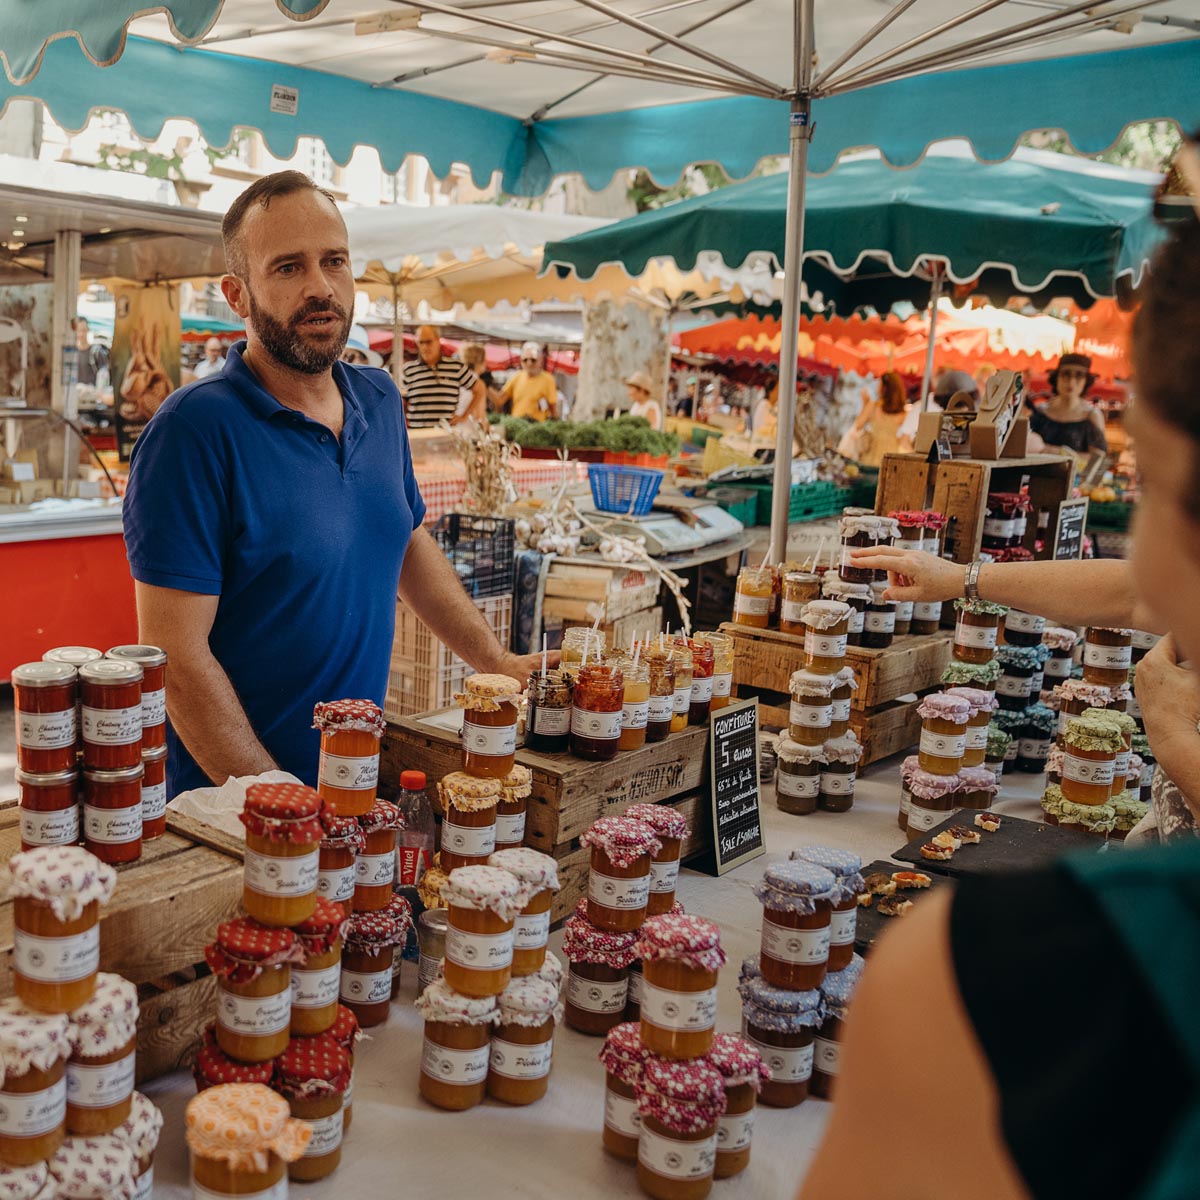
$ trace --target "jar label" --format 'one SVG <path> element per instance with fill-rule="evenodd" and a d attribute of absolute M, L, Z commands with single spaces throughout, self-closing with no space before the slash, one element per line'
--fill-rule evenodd
<path fill-rule="evenodd" d="M 522 1080 L 535 1080 L 544 1078 L 549 1075 L 552 1063 L 553 1037 L 544 1042 L 530 1045 L 513 1043 L 493 1036 L 490 1046 L 490 1072 L 506 1078 Z"/>
<path fill-rule="evenodd" d="M 681 862 L 678 858 L 668 860 L 651 862 L 650 879 L 650 892 L 656 894 L 670 893 L 675 891 Z"/>
<path fill-rule="evenodd" d="M 237 1200 L 288 1200 L 288 1178 L 286 1174 L 281 1180 L 267 1190 L 252 1193 L 243 1193 L 238 1195 Z M 192 1185 L 192 1194 L 193 1200 L 229 1200 L 228 1194 L 214 1192 L 200 1185 L 193 1178 Z"/>
<path fill-rule="evenodd" d="M 827 961 L 831 935 L 829 925 L 816 929 L 796 929 L 779 925 L 764 916 L 761 945 L 763 954 L 777 961 L 793 964 L 816 965 Z"/>
<path fill-rule="evenodd" d="M 780 615 L 781 621 L 793 624 L 802 624 L 802 612 L 807 602 L 783 599 L 781 604 Z"/>
<path fill-rule="evenodd" d="M 1139 722 L 1142 720 L 1142 712 L 1140 704 L 1135 694 L 1130 697 L 1127 703 L 1126 713 Z"/>
<path fill-rule="evenodd" d="M 1023 538 L 1027 530 L 1028 520 L 1026 513 L 1022 511 L 1018 513 L 1014 519 L 1014 536 L 1017 538 Z"/>
<path fill-rule="evenodd" d="M 369 972 L 358 972 L 342 969 L 340 985 L 340 996 L 342 1001 L 361 1004 L 371 1004 L 389 1000 L 391 995 L 392 971 L 390 965 L 381 971 Z"/>
<path fill-rule="evenodd" d="M 779 770 L 776 777 L 776 789 L 779 794 L 801 799 L 815 798 L 820 794 L 820 774 L 808 775 L 793 774 Z"/>
<path fill-rule="evenodd" d="M 1062 772 L 1063 778 L 1088 785 L 1103 786 L 1110 786 L 1115 778 L 1115 764 L 1113 759 L 1098 760 L 1079 758 L 1068 750 L 1064 755 Z"/>
<path fill-rule="evenodd" d="M 998 761 L 990 762 L 986 764 L 992 771 L 997 783 L 999 783 L 1003 774 L 1004 764 L 1008 759 Z"/>
<path fill-rule="evenodd" d="M 734 612 L 735 620 L 737 615 L 758 616 L 769 615 L 771 600 L 770 596 L 752 596 L 738 590 L 735 594 Z"/>
<path fill-rule="evenodd" d="M 1008 540 L 1016 536 L 1016 524 L 1015 519 L 994 518 L 988 517 L 983 521 L 983 534 L 989 537 L 1000 538 Z"/>
<path fill-rule="evenodd" d="M 790 706 L 790 724 L 812 728 L 827 728 L 832 722 L 832 701 L 817 705 L 792 699 Z"/>
<path fill-rule="evenodd" d="M 997 644 L 997 627 L 993 625 L 981 626 L 968 624 L 960 619 L 956 624 L 955 629 L 954 641 L 958 645 L 971 648 L 981 648 L 994 649 Z"/>
<path fill-rule="evenodd" d="M 1057 732 L 1060 736 L 1065 734 L 1066 728 L 1069 721 L 1073 715 L 1064 709 L 1060 709 L 1057 720 Z"/>
<path fill-rule="evenodd" d="M 164 724 L 166 720 L 166 692 L 164 688 L 152 691 L 143 691 L 141 699 L 141 719 L 143 727 L 151 727 Z"/>
<path fill-rule="evenodd" d="M 759 1052 L 771 1071 L 773 1081 L 781 1083 L 798 1083 L 807 1081 L 811 1077 L 814 1059 L 814 1049 L 812 1043 L 798 1047 L 783 1047 L 766 1044 L 752 1037 L 747 1038 Z"/>
<path fill-rule="evenodd" d="M 690 704 L 710 703 L 713 695 L 713 676 L 693 675 Z"/>
<path fill-rule="evenodd" d="M 14 928 L 14 970 L 27 978 L 41 983 L 66 983 L 81 980 L 99 969 L 99 926 L 95 925 L 86 931 L 63 938 L 48 938 L 26 933 L 18 927 Z"/>
<path fill-rule="evenodd" d="M 41 1091 L 22 1093 L 6 1091 L 0 1093 L 3 1098 L 0 1104 L 0 1134 L 12 1138 L 32 1138 L 44 1135 L 58 1128 L 65 1121 L 66 1099 L 66 1081 L 65 1076 L 50 1087 Z"/>
<path fill-rule="evenodd" d="M 649 700 L 632 702 L 623 704 L 622 721 L 622 729 L 646 729 L 649 717 Z"/>
<path fill-rule="evenodd" d="M 244 883 L 249 890 L 266 896 L 289 897 L 304 896 L 316 891 L 319 879 L 319 850 L 315 847 L 309 854 L 293 857 L 279 857 L 263 854 L 247 849 L 244 858 Z"/>
<path fill-rule="evenodd" d="M 474 1049 L 450 1049 L 435 1043 L 426 1038 L 423 1045 L 421 1072 L 438 1081 L 465 1086 L 475 1085 L 485 1080 L 488 1071 L 490 1052 L 490 1044 Z"/>
<path fill-rule="evenodd" d="M 851 699 L 833 699 L 831 706 L 831 718 L 833 722 L 848 722 L 850 718 L 851 704 Z"/>
<path fill-rule="evenodd" d="M 153 1200 L 153 1184 L 154 1174 L 152 1163 L 134 1182 L 134 1190 L 132 1200 Z"/>
<path fill-rule="evenodd" d="M 942 602 L 913 602 L 913 619 L 925 621 L 939 621 L 942 614 Z"/>
<path fill-rule="evenodd" d="M 832 913 L 830 927 L 830 946 L 843 946 L 854 942 L 856 934 L 857 906 L 847 911 Z"/>
<path fill-rule="evenodd" d="M 355 866 L 351 865 L 343 868 L 318 871 L 317 894 L 336 902 L 349 901 L 353 896 L 355 884 Z"/>
<path fill-rule="evenodd" d="M 822 793 L 829 795 L 852 795 L 855 789 L 856 777 L 856 772 L 852 771 L 847 773 L 822 771 L 820 789 Z"/>
<path fill-rule="evenodd" d="M 926 729 L 922 729 L 919 746 L 920 752 L 931 756 L 950 759 L 961 758 L 966 750 L 966 733 L 952 735 L 934 732 Z"/>
<path fill-rule="evenodd" d="M 923 536 L 917 536 L 915 537 L 901 537 L 893 539 L 892 546 L 896 549 L 922 551 L 924 540 Z"/>
<path fill-rule="evenodd" d="M 825 1038 L 817 1037 L 814 1041 L 814 1068 L 824 1074 L 834 1076 L 838 1075 L 840 1054 L 840 1048 L 839 1043 Z"/>
<path fill-rule="evenodd" d="M 42 812 L 22 808 L 20 812 L 20 836 L 23 843 L 34 846 L 73 844 L 79 841 L 79 810 L 77 805 L 72 805 L 66 809 Z"/>
<path fill-rule="evenodd" d="M 755 1112 L 753 1106 L 748 1112 L 731 1115 L 724 1115 L 718 1120 L 717 1137 L 717 1152 L 735 1152 L 747 1149 L 751 1147 Z"/>
<path fill-rule="evenodd" d="M 899 810 L 901 814 L 907 817 L 911 810 L 912 802 L 912 795 L 907 786 L 902 783 L 900 794 L 900 805 Z"/>
<path fill-rule="evenodd" d="M 255 1037 L 270 1036 L 287 1029 L 290 1022 L 291 992 L 289 988 L 272 995 L 259 997 L 246 997 L 233 994 L 218 985 L 217 1021 L 221 1026 L 238 1035 Z"/>
<path fill-rule="evenodd" d="M 88 1066 L 69 1060 L 66 1067 L 67 1099 L 72 1106 L 85 1108 L 105 1108 L 121 1103 L 130 1097 L 134 1089 L 136 1053 L 132 1052 L 118 1061 L 98 1066 Z"/>
<path fill-rule="evenodd" d="M 1017 756 L 1019 748 L 1019 739 L 1013 739 L 1009 744 L 1005 753 L 1005 762 L 1014 762 Z"/>
<path fill-rule="evenodd" d="M 640 1007 L 642 1002 L 644 979 L 644 975 L 639 961 L 635 970 L 632 966 L 628 976 L 628 986 L 627 1005 Z"/>
<path fill-rule="evenodd" d="M 692 690 L 692 685 L 690 684 L 682 687 L 677 686 L 674 692 L 673 705 L 673 713 L 677 715 L 686 715 L 690 707 Z"/>
<path fill-rule="evenodd" d="M 355 886 L 391 886 L 395 877 L 395 849 L 386 853 L 375 855 L 361 854 L 356 857 L 355 866 Z"/>
<path fill-rule="evenodd" d="M 497 814 L 495 828 L 495 840 L 498 845 L 512 846 L 521 844 L 524 840 L 527 814 L 525 810 L 514 814 Z"/>
<path fill-rule="evenodd" d="M 516 749 L 516 723 L 494 726 L 477 724 L 464 718 L 462 737 L 463 748 L 466 752 L 480 755 L 501 757 L 514 754 Z"/>
<path fill-rule="evenodd" d="M 451 924 L 447 926 L 445 955 L 446 960 L 463 968 L 484 971 L 501 970 L 511 965 L 513 956 L 514 936 L 512 929 L 496 934 L 484 934 L 464 931 Z"/>
<path fill-rule="evenodd" d="M 325 968 L 314 970 L 308 970 L 293 965 L 291 972 L 291 1003 L 293 1008 L 310 1009 L 320 1009 L 337 1003 L 340 989 L 341 961 Z"/>
<path fill-rule="evenodd" d="M 805 643 L 804 647 L 806 655 L 825 658 L 841 658 L 845 656 L 847 647 L 847 635 L 828 635 L 808 629 L 805 635 Z"/>
<path fill-rule="evenodd" d="M 986 749 L 988 734 L 988 723 L 977 725 L 968 725 L 966 729 L 964 749 L 971 750 Z"/>
<path fill-rule="evenodd" d="M 1033 681 L 1031 676 L 1021 676 L 1002 674 L 997 681 L 996 690 L 997 694 L 1013 697 L 1029 697 L 1032 692 Z"/>
<path fill-rule="evenodd" d="M 1038 760 L 1043 760 L 1048 756 L 1052 743 L 1051 739 L 1029 738 L 1019 738 L 1019 744 L 1018 757 L 1025 759 Z"/>
<path fill-rule="evenodd" d="M 893 604 L 897 621 L 911 621 L 913 614 L 914 601 L 901 601 Z"/>
<path fill-rule="evenodd" d="M 717 1138 L 715 1134 L 700 1141 L 688 1141 L 665 1137 L 651 1131 L 644 1126 L 639 1135 L 638 1156 L 639 1163 L 656 1174 L 673 1179 L 689 1180 L 703 1179 L 711 1176 L 715 1165 Z"/>
<path fill-rule="evenodd" d="M 1131 751 L 1126 749 L 1118 752 L 1114 760 L 1114 779 L 1127 777 L 1129 772 Z"/>
<path fill-rule="evenodd" d="M 484 826 L 465 826 L 454 824 L 447 819 L 442 822 L 442 848 L 461 855 L 471 857 L 483 857 L 495 852 L 496 828 L 494 823 Z"/>
<path fill-rule="evenodd" d="M 623 708 L 613 712 L 599 712 L 575 707 L 572 711 L 571 731 L 573 735 L 604 741 L 617 739 L 620 735 L 623 717 Z"/>
<path fill-rule="evenodd" d="M 391 975 L 392 973 L 393 988 L 402 972 L 402 951 L 400 947 L 396 947 L 393 954 L 392 968 Z"/>
<path fill-rule="evenodd" d="M 550 911 L 534 914 L 519 914 L 515 919 L 513 931 L 513 949 L 526 950 L 537 950 L 547 945 L 550 925 Z"/>
<path fill-rule="evenodd" d="M 353 1065 L 351 1067 L 350 1077 L 343 1095 L 343 1112 L 349 1110 L 353 1101 L 353 1096 L 355 1076 L 355 1071 Z"/>
<path fill-rule="evenodd" d="M 559 736 L 567 734 L 570 730 L 571 716 L 571 707 L 565 707 L 553 708 L 534 706 L 533 731 L 537 734 L 548 736 Z"/>
<path fill-rule="evenodd" d="M 1132 649 L 1131 645 L 1117 646 L 1103 645 L 1086 640 L 1084 647 L 1083 658 L 1083 665 L 1112 670 L 1128 670 L 1132 663 Z"/>
<path fill-rule="evenodd" d="M 852 606 L 848 628 L 848 633 L 862 633 L 864 628 L 865 610 Z"/>
<path fill-rule="evenodd" d="M 166 785 L 164 781 L 159 783 L 141 787 L 141 808 L 143 824 L 150 821 L 162 818 L 166 812 Z"/>
<path fill-rule="evenodd" d="M 874 633 L 890 633 L 894 632 L 896 614 L 894 609 L 890 606 L 884 610 L 868 609 L 865 614 L 865 630 Z"/>
<path fill-rule="evenodd" d="M 1063 656 L 1052 656 L 1047 659 L 1044 665 L 1044 674 L 1049 677 L 1058 678 L 1069 678 L 1073 667 L 1073 661 L 1070 655 Z"/>
<path fill-rule="evenodd" d="M 44 750 L 64 748 L 75 744 L 77 735 L 76 724 L 76 708 L 56 712 L 35 713 L 16 710 L 17 723 L 16 742 L 23 748 Z"/>
<path fill-rule="evenodd" d="M 635 1098 L 621 1096 L 606 1087 L 604 1125 L 616 1133 L 625 1137 L 638 1138 L 641 1132 L 641 1118 Z"/>
<path fill-rule="evenodd" d="M 910 834 L 917 832 L 926 832 L 947 818 L 948 810 L 930 810 L 920 805 L 914 796 L 908 811 L 908 830 Z"/>
<path fill-rule="evenodd" d="M 1156 770 L 1156 763 L 1152 762 L 1144 762 L 1139 779 L 1139 787 L 1144 789 L 1152 786 Z"/>
<path fill-rule="evenodd" d="M 319 761 L 319 784 L 350 791 L 373 791 L 378 787 L 379 754 L 363 757 L 349 757 L 334 755 L 322 749 Z"/>
<path fill-rule="evenodd" d="M 590 899 L 605 908 L 622 911 L 629 911 L 646 907 L 650 890 L 650 874 L 632 878 L 617 878 L 604 875 L 592 869 L 589 874 L 589 883 L 588 894 Z"/>
<path fill-rule="evenodd" d="M 312 1130 L 312 1136 L 304 1152 L 303 1157 L 319 1157 L 333 1153 L 342 1144 L 344 1108 L 339 1108 L 337 1112 L 322 1118 L 307 1118 L 306 1122 Z"/>
<path fill-rule="evenodd" d="M 717 1007 L 717 987 L 698 992 L 682 992 L 661 988 L 643 979 L 641 1007 L 641 1019 L 659 1028 L 673 1031 L 698 1032 L 715 1028 Z"/>
<path fill-rule="evenodd" d="M 1044 630 L 1046 622 L 1044 617 L 1031 614 L 1012 609 L 1005 615 L 1005 630 L 1014 630 L 1020 632 L 1040 635 Z"/>
<path fill-rule="evenodd" d="M 648 720 L 660 723 L 670 720 L 673 711 L 673 693 L 667 695 L 657 696 L 651 696 L 649 701 Z"/>
<path fill-rule="evenodd" d="M 127 844 L 139 840 L 142 835 L 142 813 L 140 804 L 126 808 L 100 808 L 84 804 L 84 828 L 85 840 L 102 844 Z"/>
<path fill-rule="evenodd" d="M 82 740 L 95 745 L 126 745 L 139 742 L 142 736 L 142 711 L 140 703 L 136 707 L 121 709 L 100 709 L 81 706 Z"/>
<path fill-rule="evenodd" d="M 568 1003 L 584 1011 L 606 1015 L 611 1015 L 624 1012 L 628 996 L 628 979 L 601 982 L 585 979 L 572 970 L 569 972 L 567 995 Z"/>
<path fill-rule="evenodd" d="M 730 697 L 732 689 L 732 681 L 733 677 L 732 672 L 723 672 L 713 674 L 713 695 L 715 698 Z"/>
<path fill-rule="evenodd" d="M 444 959 L 428 955 L 422 953 L 419 957 L 419 965 L 418 984 L 419 992 L 423 992 L 438 976 L 438 972 Z"/>

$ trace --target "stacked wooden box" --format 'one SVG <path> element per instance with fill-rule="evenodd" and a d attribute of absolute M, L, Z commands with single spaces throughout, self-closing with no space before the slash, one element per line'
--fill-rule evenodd
<path fill-rule="evenodd" d="M 662 630 L 663 612 L 658 603 L 660 584 L 658 577 L 641 569 L 597 562 L 558 559 L 551 563 L 546 579 L 542 613 L 543 625 L 554 643 L 562 631 L 574 626 L 592 626 L 598 617 L 609 646 L 627 646 L 634 637 L 654 636 Z"/>

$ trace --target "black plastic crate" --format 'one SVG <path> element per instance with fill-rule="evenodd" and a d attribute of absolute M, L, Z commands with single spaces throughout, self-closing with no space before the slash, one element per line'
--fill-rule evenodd
<path fill-rule="evenodd" d="M 431 532 L 468 592 L 474 599 L 511 593 L 514 582 L 514 520 L 450 512 L 438 519 Z"/>

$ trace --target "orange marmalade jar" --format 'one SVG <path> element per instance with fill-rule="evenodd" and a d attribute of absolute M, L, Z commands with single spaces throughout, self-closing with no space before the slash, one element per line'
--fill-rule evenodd
<path fill-rule="evenodd" d="M 849 604 L 836 600 L 812 600 L 802 607 L 802 623 L 805 641 L 806 670 L 814 674 L 830 676 L 837 675 L 845 665 L 848 631 L 852 610 Z"/>
<path fill-rule="evenodd" d="M 16 666 L 11 673 L 16 723 L 16 747 L 18 767 L 31 774 L 51 774 L 74 769 L 76 765 L 78 672 L 72 664 L 37 662 Z"/>
<path fill-rule="evenodd" d="M 11 1167 L 28 1166 L 52 1157 L 65 1135 L 66 1100 L 65 1063 L 71 1052 L 68 1018 L 64 1015 L 47 1015 L 27 1010 L 16 997 L 0 1001 L 0 1164 Z"/>
<path fill-rule="evenodd" d="M 343 1099 L 352 1072 L 349 1054 L 329 1035 L 293 1038 L 275 1064 L 274 1087 L 287 1101 L 293 1117 L 306 1122 L 313 1132 L 301 1158 L 293 1160 L 288 1169 L 289 1178 L 298 1181 L 309 1181 L 327 1178 L 341 1162 L 344 1127 Z"/>
<path fill-rule="evenodd" d="M 602 1036 L 623 1022 L 628 1000 L 630 968 L 636 959 L 634 948 L 638 935 L 638 930 L 614 932 L 598 928 L 586 918 L 587 901 L 581 900 L 574 914 L 566 920 L 563 932 L 563 952 L 569 963 L 565 1017 L 566 1024 L 579 1032 L 592 1036 Z"/>
<path fill-rule="evenodd" d="M 720 931 L 714 923 L 695 916 L 665 914 L 647 919 L 635 949 L 644 966 L 640 1015 L 642 1041 L 651 1053 L 670 1059 L 693 1059 L 709 1053 L 716 1021 L 718 969 L 727 961 L 720 944 Z"/>
<path fill-rule="evenodd" d="M 552 901 L 559 886 L 557 862 L 550 856 L 526 847 L 515 847 L 498 851 L 489 858 L 488 865 L 508 872 L 518 879 L 522 888 L 523 906 L 514 921 L 512 974 L 513 978 L 535 974 L 541 970 L 546 958 Z"/>
<path fill-rule="evenodd" d="M 339 1003 L 343 931 L 346 921 L 346 913 L 340 905 L 319 897 L 316 908 L 306 921 L 294 928 L 306 957 L 292 966 L 291 981 L 292 989 L 290 1031 L 293 1036 L 310 1037 L 327 1032 L 336 1022 Z"/>
<path fill-rule="evenodd" d="M 102 659 L 79 668 L 81 708 L 80 715 L 84 767 L 106 770 L 116 770 L 141 766 L 142 716 L 141 699 L 143 671 L 137 663 Z"/>
<path fill-rule="evenodd" d="M 123 645 L 111 649 L 105 654 L 105 659 L 136 663 L 141 667 L 143 674 L 141 699 L 142 739 L 142 750 L 166 746 L 166 694 L 165 683 L 167 664 L 167 654 L 162 648 L 146 645 Z"/>
<path fill-rule="evenodd" d="M 369 812 L 359 816 L 357 820 L 364 837 L 364 847 L 357 856 L 355 866 L 355 887 L 352 906 L 355 911 L 375 911 L 387 906 L 392 897 L 396 870 L 396 844 L 397 828 L 401 824 L 397 807 L 384 801 L 377 801 Z"/>
<path fill-rule="evenodd" d="M 382 710 L 371 700 L 339 700 L 315 705 L 313 727 L 322 732 L 317 791 L 338 815 L 360 815 L 370 810 L 376 798 L 377 790 L 380 742 L 385 726 Z"/>
<path fill-rule="evenodd" d="M 644 822 L 654 830 L 660 840 L 660 848 L 652 854 L 650 869 L 650 890 L 647 903 L 647 917 L 670 912 L 675 902 L 675 893 L 683 844 L 690 836 L 691 832 L 686 819 L 678 810 L 667 804 L 635 804 L 626 809 L 623 815 L 627 818 Z"/>
<path fill-rule="evenodd" d="M 609 1153 L 628 1162 L 636 1162 L 641 1125 L 637 1104 L 637 1086 L 649 1054 L 641 1040 L 639 1023 L 625 1022 L 610 1029 L 599 1057 L 606 1071 L 605 1111 L 602 1144 Z"/>
<path fill-rule="evenodd" d="M 154 1158 L 164 1121 L 161 1111 L 142 1094 L 135 1091 L 132 1097 L 130 1117 L 113 1133 L 129 1147 L 135 1159 L 134 1188 L 131 1200 L 153 1200 L 154 1188 Z"/>
<path fill-rule="evenodd" d="M 197 1091 L 229 1083 L 256 1083 L 270 1085 L 274 1072 L 274 1059 L 256 1063 L 241 1063 L 226 1055 L 216 1040 L 216 1024 L 210 1024 L 203 1033 L 201 1046 L 192 1067 L 193 1078 Z"/>
<path fill-rule="evenodd" d="M 280 783 L 256 783 L 247 789 L 244 809 L 240 817 L 246 828 L 243 904 L 249 917 L 267 926 L 286 927 L 300 923 L 311 915 L 316 904 L 321 842 L 325 834 L 320 820 L 323 804 L 320 794 L 302 784 Z"/>
<path fill-rule="evenodd" d="M 501 798 L 496 815 L 496 851 L 523 846 L 524 841 L 528 803 L 532 792 L 532 773 L 529 768 L 520 764 L 515 764 L 512 770 L 501 782 Z"/>
<path fill-rule="evenodd" d="M 697 633 L 695 640 L 699 644 L 711 646 L 714 654 L 712 694 L 710 712 L 731 704 L 734 658 L 734 642 L 732 636 L 722 631 Z"/>
<path fill-rule="evenodd" d="M 234 1083 L 207 1088 L 192 1099 L 186 1109 L 187 1140 L 191 1155 L 192 1196 L 197 1200 L 236 1197 L 282 1200 L 287 1194 L 287 1164 L 301 1159 L 313 1135 L 309 1123 L 291 1118 L 288 1102 L 266 1086 L 252 1083 Z"/>
<path fill-rule="evenodd" d="M 352 1011 L 362 1027 L 372 1027 L 387 1021 L 390 1006 L 395 946 L 403 943 L 411 922 L 411 910 L 402 897 L 395 897 L 386 909 L 353 914 L 345 927 L 341 979 L 341 1002 Z"/>
<path fill-rule="evenodd" d="M 743 566 L 739 571 L 736 581 L 733 620 L 735 624 L 756 628 L 767 628 L 770 622 L 771 604 L 774 587 L 774 573 L 771 567 L 756 568 Z"/>
<path fill-rule="evenodd" d="M 461 867 L 484 864 L 496 847 L 496 823 L 497 807 L 502 797 L 501 778 L 480 779 L 458 771 L 444 777 L 438 784 L 438 793 L 442 804 L 444 817 L 441 832 L 441 866 L 447 872 Z"/>
<path fill-rule="evenodd" d="M 504 779 L 512 770 L 515 762 L 518 703 L 522 690 L 520 682 L 514 678 L 499 674 L 479 674 L 465 679 L 464 692 L 454 697 L 464 710 L 462 737 L 464 771 L 469 775 L 481 778 Z"/>
<path fill-rule="evenodd" d="M 41 846 L 77 844 L 80 838 L 79 817 L 78 772 L 74 769 L 48 774 L 31 774 L 19 768 L 14 772 L 20 795 L 20 834 L 22 850 L 31 850 Z"/>
<path fill-rule="evenodd" d="M 145 771 L 140 763 L 136 767 L 107 770 L 84 767 L 84 846 L 101 861 L 113 864 L 133 862 L 142 856 L 142 784 Z"/>
<path fill-rule="evenodd" d="M 718 1123 L 727 1105 L 723 1078 L 705 1059 L 674 1061 L 650 1057 L 645 1063 L 636 1092 L 641 1125 L 638 1148 L 637 1179 L 643 1191 L 655 1200 L 701 1200 L 711 1192 L 716 1159 Z"/>
<path fill-rule="evenodd" d="M 218 993 L 216 1039 L 223 1052 L 242 1063 L 262 1062 L 277 1057 L 288 1045 L 291 1014 L 291 964 L 304 961 L 304 952 L 293 930 L 267 927 L 245 917 L 220 924 L 216 942 L 205 949 L 206 960 L 217 980 Z"/>
<path fill-rule="evenodd" d="M 418 1090 L 426 1101 L 444 1110 L 463 1111 L 481 1103 L 485 1094 L 489 1066 L 491 1028 L 499 1016 L 496 996 L 473 998 L 456 993 L 442 978 L 432 982 L 417 999 L 416 1008 L 424 1023 L 424 1036 Z"/>
<path fill-rule="evenodd" d="M 166 831 L 166 786 L 167 746 L 143 750 L 143 772 L 141 787 L 142 842 L 162 837 Z"/>
<path fill-rule="evenodd" d="M 18 853 L 9 860 L 9 894 L 13 899 L 14 948 L 12 961 L 15 994 L 30 1007 L 48 1013 L 69 1013 L 91 998 L 99 965 L 99 908 L 110 900 L 117 881 L 116 871 L 79 846 L 54 846 Z"/>
<path fill-rule="evenodd" d="M 750 1160 L 754 1119 L 757 1097 L 764 1083 L 772 1075 L 757 1048 L 743 1038 L 722 1033 L 715 1035 L 708 1060 L 724 1081 L 726 1100 L 725 1112 L 718 1122 L 717 1149 L 714 1178 L 729 1178 L 745 1170 Z"/>
<path fill-rule="evenodd" d="M 619 932 L 638 929 L 645 919 L 650 893 L 651 857 L 662 849 L 660 839 L 652 827 L 641 821 L 626 817 L 606 817 L 598 820 L 580 837 L 581 844 L 591 849 L 587 905 L 588 919 L 599 928 Z"/>
<path fill-rule="evenodd" d="M 520 880 L 509 872 L 493 866 L 470 866 L 451 871 L 440 896 L 448 911 L 444 971 L 447 985 L 469 997 L 495 996 L 505 989 L 510 979 L 513 956 L 513 927 L 515 919 L 527 900 L 527 894 Z"/>
<path fill-rule="evenodd" d="M 1109 801 L 1115 776 L 1115 761 L 1124 744 L 1122 730 L 1115 718 L 1100 710 L 1090 710 L 1092 714 L 1069 718 L 1064 735 L 1064 754 L 1060 787 L 1064 798 L 1073 803 L 1083 805 L 1101 805 Z"/>
<path fill-rule="evenodd" d="M 535 975 L 512 980 L 498 998 L 498 1020 L 491 1038 L 487 1092 L 492 1098 L 513 1105 L 528 1105 L 541 1099 L 546 1093 L 552 1064 L 554 1029 L 562 1014 L 558 986 Z"/>
<path fill-rule="evenodd" d="M 326 808 L 321 815 L 323 834 L 320 844 L 317 889 L 318 897 L 343 905 L 349 910 L 355 889 L 357 856 L 365 847 L 365 838 L 356 818 L 337 816 Z"/>
<path fill-rule="evenodd" d="M 66 1068 L 67 1094 L 67 1130 L 73 1135 L 95 1136 L 113 1132 L 129 1117 L 134 1089 L 136 1037 L 139 1012 L 136 986 L 120 976 L 102 973 L 97 976 L 96 989 L 89 1001 L 69 1015 L 72 1052 Z"/>

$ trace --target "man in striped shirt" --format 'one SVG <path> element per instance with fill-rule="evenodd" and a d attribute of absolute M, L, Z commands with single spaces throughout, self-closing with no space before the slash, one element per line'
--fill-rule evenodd
<path fill-rule="evenodd" d="M 408 429 L 433 428 L 444 418 L 454 424 L 473 416 L 482 421 L 485 413 L 486 391 L 484 383 L 463 362 L 443 356 L 440 338 L 436 329 L 425 324 L 417 330 L 418 361 L 407 363 L 403 368 L 401 386 Z M 471 404 L 461 416 L 456 415 L 461 390 L 471 391 Z"/>

